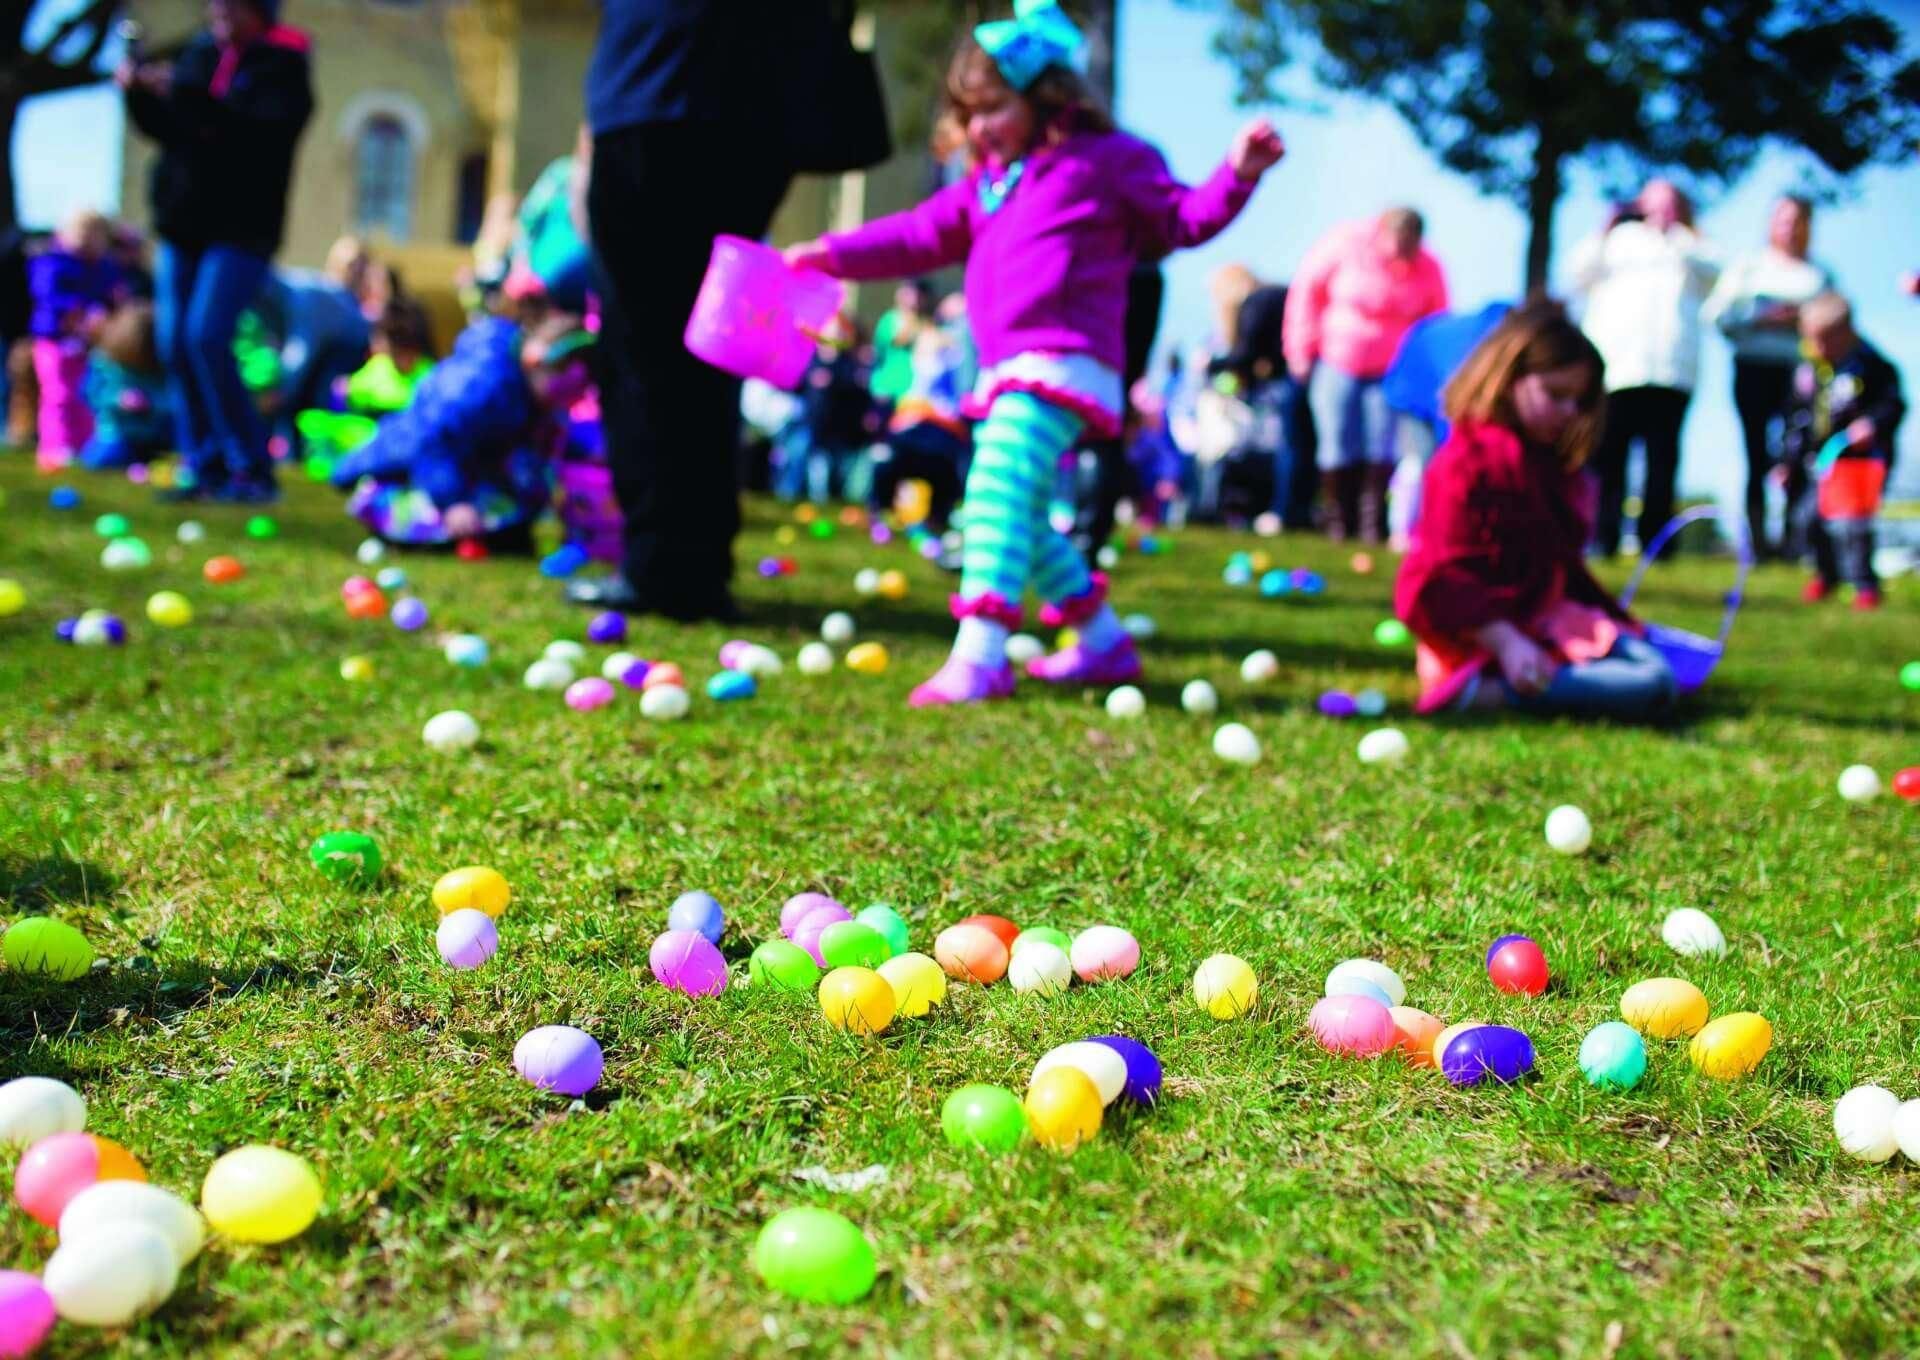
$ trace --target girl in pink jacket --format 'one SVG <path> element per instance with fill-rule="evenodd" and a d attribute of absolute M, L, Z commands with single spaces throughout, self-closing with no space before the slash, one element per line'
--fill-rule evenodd
<path fill-rule="evenodd" d="M 1264 119 L 1239 132 L 1225 162 L 1197 189 L 1176 183 L 1156 150 L 1116 129 L 1073 66 L 1083 38 L 1054 0 L 1020 0 L 1015 18 L 977 26 L 949 69 L 947 123 L 963 134 L 975 167 L 969 175 L 913 210 L 788 250 L 789 262 L 856 279 L 912 276 L 966 261 L 965 293 L 982 369 L 971 412 L 982 417 L 967 483 L 961 589 L 951 602 L 959 629 L 949 660 L 911 695 L 914 707 L 974 702 L 1011 695 L 1015 678 L 1004 647 L 1031 584 L 1044 602 L 1043 619 L 1079 631 L 1074 645 L 1029 663 L 1029 675 L 1051 683 L 1109 685 L 1138 678 L 1140 659 L 1106 598 L 1106 585 L 1046 518 L 1057 463 L 1085 430 L 1104 436 L 1120 431 L 1127 278 L 1136 260 L 1203 243 L 1232 222 L 1262 174 L 1283 156 L 1282 142 Z"/>

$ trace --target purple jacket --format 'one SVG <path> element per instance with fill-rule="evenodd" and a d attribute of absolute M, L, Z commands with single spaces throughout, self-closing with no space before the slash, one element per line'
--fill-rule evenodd
<path fill-rule="evenodd" d="M 29 333 L 38 338 L 67 338 L 79 318 L 89 311 L 106 311 L 116 304 L 125 288 L 125 273 L 110 259 L 87 260 L 55 246 L 32 258 L 28 264 L 29 285 L 33 306 Z"/>
<path fill-rule="evenodd" d="M 1254 188 L 1223 163 L 1204 184 L 1194 189 L 1174 181 L 1159 151 L 1130 135 L 1116 133 L 1077 133 L 1028 157 L 1022 177 L 997 213 L 988 214 L 979 201 L 980 169 L 914 208 L 826 238 L 833 274 L 856 280 L 921 274 L 965 260 L 968 317 L 985 368 L 1025 353 L 1089 354 L 1118 373 L 1125 369 L 1125 323 L 1128 276 L 1136 261 L 1204 243 L 1225 228 L 1244 206 Z"/>

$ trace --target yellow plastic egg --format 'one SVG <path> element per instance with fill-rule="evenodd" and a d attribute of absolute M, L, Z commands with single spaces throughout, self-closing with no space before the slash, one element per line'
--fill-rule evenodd
<path fill-rule="evenodd" d="M 482 866 L 468 866 L 449 871 L 436 882 L 432 891 L 432 901 L 443 916 L 460 909 L 477 909 L 497 919 L 506 909 L 512 896 L 508 880 L 494 869 Z"/>
<path fill-rule="evenodd" d="M 1705 1025 L 1693 1039 L 1689 1047 L 1689 1057 L 1696 1069 L 1706 1076 L 1721 1080 L 1731 1080 L 1751 1074 L 1770 1049 L 1772 1033 L 1770 1023 L 1758 1013 L 1740 1012 L 1722 1016 Z"/>
<path fill-rule="evenodd" d="M 223 1155 L 210 1168 L 202 1188 L 201 1209 L 208 1223 L 218 1232 L 237 1242 L 276 1243 L 295 1237 L 312 1223 L 320 1208 L 322 1187 L 307 1161 L 292 1153 L 265 1145 L 248 1145 Z"/>
<path fill-rule="evenodd" d="M 1250 1011 L 1256 1000 L 1258 988 L 1256 976 L 1244 961 L 1229 954 L 1217 954 L 1205 960 L 1196 971 L 1193 986 L 1194 996 L 1199 1005 L 1216 1020 L 1236 1019 Z"/>
<path fill-rule="evenodd" d="M 775 542 L 783 546 L 793 545 L 797 538 L 795 530 L 790 526 L 781 526 L 775 530 Z"/>
<path fill-rule="evenodd" d="M 1070 1152 L 1096 1135 L 1100 1127 L 1103 1106 L 1098 1088 L 1086 1074 L 1074 1067 L 1057 1066 L 1040 1073 L 1030 1085 L 1023 1104 L 1034 1139 L 1042 1145 L 1061 1152 Z"/>
<path fill-rule="evenodd" d="M 343 659 L 340 665 L 340 674 L 343 680 L 356 683 L 371 681 L 374 675 L 374 665 L 368 657 L 355 655 Z"/>
<path fill-rule="evenodd" d="M 1056 650 L 1065 650 L 1074 646 L 1079 641 L 1079 635 L 1077 629 L 1069 627 L 1059 630 L 1055 637 Z"/>
<path fill-rule="evenodd" d="M 857 673 L 872 676 L 881 674 L 888 668 L 889 655 L 884 645 L 874 642 L 867 642 L 854 646 L 846 655 L 845 664 Z"/>
<path fill-rule="evenodd" d="M 1650 1038 L 1667 1039 L 1696 1034 L 1708 1021 L 1709 1007 L 1707 999 L 1697 986 L 1680 979 L 1672 978 L 1655 978 L 1636 983 L 1623 993 L 1620 1004 L 1622 1019 Z"/>
<path fill-rule="evenodd" d="M 895 995 L 896 1015 L 901 1018 L 918 1018 L 945 999 L 947 989 L 946 974 L 938 962 L 922 953 L 907 952 L 888 959 L 879 965 L 877 972 L 891 987 Z"/>
<path fill-rule="evenodd" d="M 10 616 L 18 613 L 24 608 L 26 601 L 25 590 L 18 581 L 10 578 L 0 578 L 0 617 Z"/>
<path fill-rule="evenodd" d="M 1252 571 L 1257 574 L 1263 573 L 1271 569 L 1272 563 L 1269 553 L 1263 551 L 1256 551 L 1251 554 L 1249 561 Z"/>
<path fill-rule="evenodd" d="M 183 595 L 173 591 L 160 591 L 151 596 L 146 605 L 146 614 L 155 625 L 166 628 L 180 628 L 190 623 L 193 616 L 192 605 Z"/>
<path fill-rule="evenodd" d="M 878 594 L 883 598 L 892 601 L 904 600 L 909 592 L 909 583 L 905 573 L 897 569 L 890 569 L 881 573 L 877 585 Z"/>
<path fill-rule="evenodd" d="M 891 1024 L 896 1012 L 896 999 L 892 987 L 880 973 L 868 968 L 848 966 L 834 969 L 821 980 L 818 993 L 819 1006 L 828 1021 L 834 1028 L 861 1034 L 878 1034 Z"/>
<path fill-rule="evenodd" d="M 1459 1035 L 1473 1028 L 1484 1026 L 1487 1022 L 1476 1020 L 1470 1020 L 1444 1027 L 1434 1039 L 1431 1048 L 1432 1066 L 1439 1067 L 1446 1047 Z"/>

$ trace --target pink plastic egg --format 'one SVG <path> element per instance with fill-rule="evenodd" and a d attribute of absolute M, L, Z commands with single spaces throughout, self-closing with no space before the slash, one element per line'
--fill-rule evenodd
<path fill-rule="evenodd" d="M 826 963 L 821 946 L 821 936 L 827 928 L 842 921 L 851 920 L 851 914 L 843 907 L 836 903 L 820 907 L 809 913 L 797 924 L 790 937 L 791 941 L 807 953 L 821 966 L 825 967 Z"/>
<path fill-rule="evenodd" d="M 716 996 L 725 990 L 728 980 L 727 966 L 718 948 L 700 932 L 691 930 L 672 930 L 658 936 L 650 949 L 649 962 L 656 979 L 664 986 L 691 996 Z"/>
<path fill-rule="evenodd" d="M 1137 968 L 1140 957 L 1140 944 L 1131 933 L 1117 926 L 1099 925 L 1082 931 L 1071 941 L 1070 958 L 1073 968 L 1082 981 L 1091 982 L 1127 977 Z"/>
<path fill-rule="evenodd" d="M 38 1140 L 24 1152 L 14 1176 L 14 1196 L 22 1208 L 40 1223 L 54 1227 L 67 1203 L 81 1191 L 104 1180 L 147 1180 L 146 1173 L 137 1160 L 124 1148 L 112 1140 L 87 1133 L 57 1133 Z"/>
<path fill-rule="evenodd" d="M 721 667 L 727 670 L 738 670 L 743 655 L 753 646 L 750 642 L 740 639 L 735 639 L 722 644 L 718 654 L 718 660 Z"/>
<path fill-rule="evenodd" d="M 29 1355 L 40 1346 L 56 1322 L 56 1310 L 52 1299 L 38 1277 L 21 1271 L 0 1270 L 0 1356 L 8 1360 Z"/>
<path fill-rule="evenodd" d="M 791 938 L 794 930 L 807 915 L 819 907 L 827 906 L 844 908 L 834 899 L 823 893 L 808 891 L 791 896 L 781 909 L 780 926 L 782 934 Z"/>
<path fill-rule="evenodd" d="M 1393 1047 L 1397 1039 L 1397 1031 L 1389 1008 L 1369 997 L 1354 995 L 1340 995 L 1322 998 L 1310 1013 L 1310 1025 L 1319 1043 L 1330 1052 L 1356 1056 L 1376 1056 Z"/>
<path fill-rule="evenodd" d="M 614 699 L 616 691 L 612 683 L 598 675 L 574 681 L 565 691 L 564 699 L 569 708 L 582 712 L 597 710 L 607 705 Z"/>

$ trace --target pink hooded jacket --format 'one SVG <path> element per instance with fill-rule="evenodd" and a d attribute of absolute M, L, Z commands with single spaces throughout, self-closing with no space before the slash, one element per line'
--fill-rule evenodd
<path fill-rule="evenodd" d="M 1410 263 L 1383 254 L 1376 243 L 1375 219 L 1342 224 L 1323 237 L 1307 254 L 1289 287 L 1283 326 L 1283 349 L 1290 367 L 1298 369 L 1320 360 L 1353 377 L 1372 379 L 1385 374 L 1408 328 L 1425 316 L 1449 308 L 1445 276 L 1437 259 L 1423 247 Z"/>

